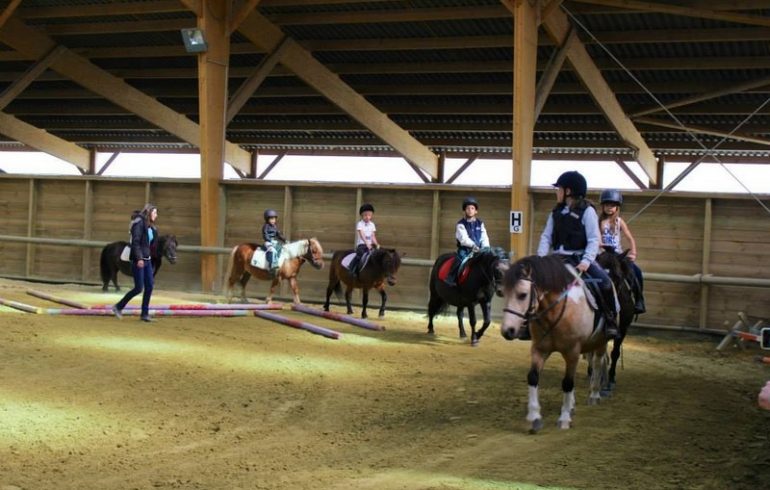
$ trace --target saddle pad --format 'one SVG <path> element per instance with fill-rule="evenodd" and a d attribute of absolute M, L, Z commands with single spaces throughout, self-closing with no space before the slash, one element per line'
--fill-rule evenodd
<path fill-rule="evenodd" d="M 269 264 L 267 264 L 266 256 L 266 252 L 260 248 L 255 250 L 252 256 L 250 264 L 252 266 L 259 269 L 269 270 Z M 277 262 L 279 269 L 283 263 L 286 259 L 286 254 L 281 253 L 278 258 Z"/>
<path fill-rule="evenodd" d="M 445 261 L 439 268 L 438 275 L 439 280 L 445 281 L 453 264 L 457 260 L 456 256 Z M 470 267 L 466 265 L 460 271 L 457 283 L 462 285 L 466 280 L 469 275 L 470 271 Z"/>
<path fill-rule="evenodd" d="M 344 268 L 349 269 L 350 264 L 357 253 L 353 252 L 343 257 L 341 264 Z M 370 253 L 364 253 L 361 258 L 359 270 L 363 270 L 367 263 L 370 257 Z"/>

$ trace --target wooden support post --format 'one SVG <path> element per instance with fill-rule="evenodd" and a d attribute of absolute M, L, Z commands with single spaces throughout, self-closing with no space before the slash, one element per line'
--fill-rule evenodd
<path fill-rule="evenodd" d="M 664 170 L 665 164 L 665 157 L 662 155 L 658 155 L 658 161 L 656 167 L 656 177 L 655 182 L 650 185 L 650 189 L 662 189 L 663 187 Z"/>
<path fill-rule="evenodd" d="M 527 218 L 524 214 L 529 208 L 529 187 L 532 157 L 533 137 L 535 118 L 536 81 L 538 34 L 537 20 L 539 11 L 536 4 L 528 1 L 517 1 L 514 6 L 514 44 L 513 49 L 515 53 L 513 71 L 513 141 L 512 156 L 513 178 L 511 193 L 511 210 L 521 212 L 522 224 L 527 222 Z M 528 238 L 532 231 L 523 225 L 520 233 L 512 233 L 510 237 L 510 250 L 512 259 L 517 259 L 526 255 Z"/>
<path fill-rule="evenodd" d="M 36 179 L 30 179 L 29 183 L 28 200 L 27 237 L 33 237 L 35 234 L 35 229 L 37 217 L 37 193 L 38 185 Z M 35 249 L 35 245 L 31 243 L 27 243 L 26 250 L 25 275 L 27 278 L 31 277 L 34 271 Z"/>
<path fill-rule="evenodd" d="M 438 162 L 437 177 L 432 181 L 435 183 L 443 183 L 445 178 L 446 156 L 446 152 L 441 152 L 438 158 Z"/>
<path fill-rule="evenodd" d="M 114 152 L 102 166 L 98 171 L 96 174 L 98 175 L 102 175 L 116 159 L 120 154 L 120 152 Z"/>
<path fill-rule="evenodd" d="M 705 209 L 703 239 L 703 250 L 702 257 L 701 274 L 705 275 L 709 273 L 710 265 L 712 235 L 712 220 L 713 216 L 712 209 L 712 198 L 705 199 Z M 709 289 L 709 285 L 703 283 L 700 288 L 700 300 L 699 323 L 699 328 L 706 328 L 708 323 Z"/>
<path fill-rule="evenodd" d="M 440 246 L 440 234 L 441 230 L 440 221 L 441 212 L 440 199 L 440 191 L 434 189 L 433 194 L 432 216 L 431 237 L 430 259 L 435 261 L 438 258 Z"/>
<path fill-rule="evenodd" d="M 201 245 L 206 247 L 221 246 L 221 236 L 220 201 L 221 192 L 220 186 L 223 176 L 223 166 L 225 159 L 225 139 L 229 51 L 230 47 L 228 20 L 230 16 L 231 2 L 203 0 L 202 7 L 198 20 L 198 26 L 205 34 L 208 44 L 208 50 L 198 56 L 201 170 L 200 191 Z M 201 289 L 205 292 L 214 291 L 216 279 L 220 277 L 216 255 L 204 253 L 201 257 Z"/>
<path fill-rule="evenodd" d="M 93 220 L 93 183 L 90 179 L 85 181 L 83 233 L 83 240 L 89 240 L 92 238 Z M 90 277 L 91 263 L 91 249 L 88 247 L 84 247 L 82 253 L 82 265 L 81 280 L 85 282 Z"/>
<path fill-rule="evenodd" d="M 636 175 L 628 166 L 624 160 L 619 157 L 615 157 L 615 161 L 618 165 L 626 174 L 636 184 L 639 189 L 646 189 L 647 186 L 639 179 Z"/>
<path fill-rule="evenodd" d="M 277 155 L 274 159 L 267 167 L 257 178 L 261 180 L 265 178 L 273 169 L 286 155 L 285 153 L 283 154 Z M 256 168 L 256 164 L 255 167 L 253 168 Z"/>
<path fill-rule="evenodd" d="M 292 220 L 293 208 L 293 188 L 290 186 L 284 186 L 283 220 L 281 228 L 284 236 L 288 241 L 292 241 L 292 230 L 293 224 Z M 288 294 L 288 286 L 287 281 L 281 281 L 281 295 L 285 298 Z"/>
<path fill-rule="evenodd" d="M 145 190 L 144 203 L 152 203 L 152 183 L 148 180 L 145 184 Z"/>
<path fill-rule="evenodd" d="M 464 162 L 450 178 L 446 180 L 446 184 L 451 184 L 465 171 L 466 171 L 479 156 L 480 155 L 476 154 Z"/>
<path fill-rule="evenodd" d="M 253 179 L 257 178 L 258 159 L 259 155 L 259 150 L 255 149 L 250 154 L 251 158 L 250 159 L 250 170 L 248 174 L 248 177 Z"/>
<path fill-rule="evenodd" d="M 356 198 L 355 209 L 354 214 L 355 212 L 355 217 L 354 222 L 357 223 L 361 219 L 359 215 L 358 211 L 363 203 L 363 189 L 359 187 L 356 190 Z M 353 241 L 352 247 L 355 248 L 355 237 Z"/>

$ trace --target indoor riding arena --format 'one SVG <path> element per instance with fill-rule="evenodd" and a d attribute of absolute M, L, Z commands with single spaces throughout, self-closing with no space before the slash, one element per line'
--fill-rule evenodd
<path fill-rule="evenodd" d="M 763 350 L 763 330 L 770 327 L 770 193 L 754 190 L 770 160 L 770 2 L 579 0 L 240 0 L 0 0 L 0 490 L 63 489 L 404 489 L 429 490 L 568 489 L 770 489 L 770 415 L 759 392 L 770 378 L 770 350 Z M 501 336 L 510 291 L 496 274 L 486 276 L 491 293 L 491 324 L 476 344 L 460 335 L 454 305 L 434 320 L 435 334 L 428 334 L 431 269 L 441 255 L 457 251 L 456 227 L 472 195 L 492 245 L 511 253 L 502 270 L 536 251 L 557 196 L 549 182 L 532 184 L 539 171 L 565 163 L 588 170 L 588 198 L 599 208 L 602 189 L 621 187 L 623 219 L 630 224 L 644 277 L 645 312 L 634 317 L 622 342 L 615 388 L 590 405 L 588 362 L 580 360 L 574 382 L 575 408 L 568 428 L 556 426 L 564 403 L 564 362 L 557 352 L 547 360 L 536 388 L 528 385 L 533 342 Z M 368 291 L 368 318 L 362 318 L 362 289 L 353 289 L 353 314 L 329 284 L 333 253 L 354 248 L 354 232 L 363 204 L 372 204 L 381 250 L 394 249 L 401 262 L 387 273 L 385 314 L 377 288 Z M 140 294 L 117 317 L 112 308 L 133 285 L 132 276 L 117 273 L 118 291 L 106 272 L 102 251 L 129 237 L 132 213 L 149 203 L 158 208 L 157 231 L 157 260 L 148 322 L 140 321 Z M 274 210 L 288 242 L 320 245 L 297 255 L 298 304 L 288 280 L 282 280 L 268 303 L 271 282 L 253 275 L 243 289 L 227 284 L 238 244 L 261 243 L 264 211 Z M 200 178 L 111 175 L 129 155 L 143 155 L 161 170 L 177 155 L 195 155 Z M 50 154 L 77 174 L 10 171 L 25 155 Z M 326 161 L 317 157 L 364 158 L 356 171 L 322 181 L 306 178 Z M 722 190 L 683 190 L 683 185 L 709 168 L 727 168 Z M 537 390 L 544 426 L 535 432 L 527 418 L 533 389 Z M 498 181 L 478 185 L 469 177 L 475 169 L 506 174 Z M 611 187 L 590 168 L 620 170 L 621 179 Z M 273 177 L 303 158 L 309 163 L 287 178 Z M 393 180 L 369 178 L 390 164 Z M 415 182 L 394 177 L 403 166 Z"/>

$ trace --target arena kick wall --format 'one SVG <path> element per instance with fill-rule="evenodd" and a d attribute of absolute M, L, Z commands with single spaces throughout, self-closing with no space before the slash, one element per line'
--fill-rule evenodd
<path fill-rule="evenodd" d="M 378 238 L 384 246 L 394 247 L 411 259 L 430 259 L 455 249 L 454 227 L 461 214 L 461 201 L 466 194 L 476 196 L 493 245 L 509 246 L 510 189 L 505 187 L 465 187 L 450 185 L 370 185 L 250 181 L 223 181 L 222 186 L 222 247 L 258 240 L 264 208 L 275 208 L 280 214 L 279 226 L 291 240 L 315 236 L 328 252 L 352 247 L 358 206 L 364 202 L 374 203 Z M 40 177 L 1 175 L 0 180 L 0 235 L 99 241 L 126 240 L 130 213 L 148 201 L 158 205 L 160 234 L 175 234 L 181 245 L 199 245 L 200 207 L 198 180 L 156 179 L 152 181 L 95 177 Z M 767 279 L 770 275 L 770 219 L 752 198 L 732 195 L 716 196 L 690 193 L 668 194 L 659 199 L 631 223 L 639 251 L 639 263 L 645 272 L 688 275 L 707 274 L 723 277 Z M 722 286 L 660 281 L 647 281 L 648 313 L 639 319 L 645 323 L 718 329 L 733 323 L 739 310 L 753 317 L 770 318 L 770 290 L 766 287 Z M 99 283 L 99 247 L 29 244 L 0 240 L 0 274 L 7 277 Z M 427 303 L 429 267 L 405 264 L 400 272 L 398 286 L 388 289 L 390 305 L 424 311 Z M 157 279 L 158 288 L 200 290 L 199 254 L 183 251 L 176 266 L 165 263 Z M 532 189 L 532 206 L 525 225 L 533 228 L 529 251 L 533 253 L 555 196 L 552 190 Z M 301 296 L 305 301 L 319 302 L 324 299 L 329 269 L 317 271 L 306 265 L 300 275 Z M 628 219 L 655 197 L 655 191 L 624 192 L 623 216 Z M 251 280 L 248 295 L 264 298 L 269 283 Z M 370 304 L 379 305 L 379 294 L 370 295 Z M 131 278 L 121 277 L 122 284 L 128 285 Z M 591 192 L 589 198 L 598 199 L 598 192 Z M 499 312 L 499 300 L 492 306 Z M 360 302 L 358 291 L 353 298 Z"/>

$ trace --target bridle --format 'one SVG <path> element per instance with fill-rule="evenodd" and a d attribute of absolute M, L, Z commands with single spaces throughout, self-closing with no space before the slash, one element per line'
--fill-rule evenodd
<path fill-rule="evenodd" d="M 320 268 L 320 266 L 313 255 L 313 251 L 311 239 L 307 239 L 307 250 L 305 254 L 301 258 L 305 260 L 310 262 L 313 267 Z"/>
<path fill-rule="evenodd" d="M 530 303 L 527 309 L 524 313 L 518 312 L 507 307 L 502 308 L 505 313 L 509 313 L 524 320 L 524 325 L 528 326 L 534 321 L 540 321 L 545 314 L 561 303 L 562 305 L 558 316 L 555 321 L 547 323 L 543 337 L 547 336 L 560 321 L 563 316 L 566 309 L 566 299 L 570 289 L 578 284 L 579 275 L 573 282 L 569 284 L 555 300 L 544 309 L 537 311 L 537 307 L 540 301 L 537 291 L 536 284 L 530 278 L 523 278 L 519 280 L 530 282 Z"/>

